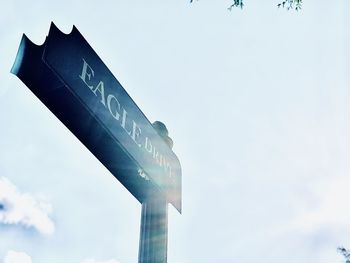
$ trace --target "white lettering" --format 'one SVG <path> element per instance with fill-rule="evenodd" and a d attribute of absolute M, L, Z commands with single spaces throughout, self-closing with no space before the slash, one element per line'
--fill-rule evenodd
<path fill-rule="evenodd" d="M 81 75 L 79 75 L 79 76 L 87 86 L 91 89 L 93 89 L 93 86 L 88 85 L 86 81 L 86 78 L 87 76 L 89 81 L 91 79 L 91 75 L 94 76 L 94 72 L 92 68 L 88 65 L 86 61 L 83 58 L 83 66 Z M 88 68 L 90 71 L 90 73 L 88 73 Z"/>
<path fill-rule="evenodd" d="M 119 112 L 121 107 L 119 102 L 114 95 L 110 94 L 109 94 L 107 98 L 107 105 L 110 112 L 113 117 L 117 120 L 121 119 L 120 118 L 120 114 L 118 112 L 119 109 Z M 111 106 L 112 98 L 115 102 L 117 107 L 118 108 L 113 111 L 112 112 Z"/>
<path fill-rule="evenodd" d="M 131 135 L 131 131 L 128 131 L 126 128 L 127 113 L 125 109 L 123 107 L 122 120 L 121 125 L 126 132 L 130 135 Z"/>
<path fill-rule="evenodd" d="M 147 152 L 152 153 L 152 147 L 153 149 L 151 142 L 147 136 L 145 139 L 145 147 L 146 151 L 149 151 Z"/>
<path fill-rule="evenodd" d="M 101 96 L 101 100 L 100 100 L 103 105 L 106 106 L 105 100 L 104 85 L 104 84 L 101 80 L 98 85 L 97 85 L 95 89 L 91 88 L 93 89 L 91 89 L 96 96 L 97 96 L 97 92 L 99 92 Z"/>
<path fill-rule="evenodd" d="M 139 137 L 141 133 L 141 129 L 139 128 L 135 122 L 134 120 L 133 122 L 133 126 L 132 133 L 131 137 L 138 146 L 141 147 L 142 145 L 137 142 L 137 138 Z"/>
<path fill-rule="evenodd" d="M 153 158 L 155 159 L 158 164 L 159 164 L 159 152 L 155 149 L 157 148 L 153 147 Z"/>
<path fill-rule="evenodd" d="M 165 156 L 160 153 L 157 148 L 153 145 L 151 140 L 146 136 L 145 137 L 144 146 L 139 142 L 142 131 L 139 125 L 131 118 L 129 118 L 128 113 L 125 108 L 121 105 L 116 96 L 112 94 L 108 94 L 107 99 L 105 96 L 105 91 L 104 82 L 102 81 L 99 82 L 96 87 L 87 83 L 91 81 L 94 76 L 94 71 L 90 65 L 82 57 L 83 63 L 82 70 L 79 76 L 86 86 L 93 92 L 96 97 L 100 96 L 100 102 L 108 109 L 110 114 L 114 118 L 130 137 L 138 147 L 142 147 L 154 160 L 157 165 L 163 168 L 170 178 L 172 175 L 172 171 L 171 162 L 168 161 Z M 141 177 L 146 176 L 143 172 Z M 127 129 L 127 125 L 129 129 L 131 128 L 131 130 Z"/>

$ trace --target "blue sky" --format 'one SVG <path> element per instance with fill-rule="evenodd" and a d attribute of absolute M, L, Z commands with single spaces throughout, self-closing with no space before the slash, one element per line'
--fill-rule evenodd
<path fill-rule="evenodd" d="M 3 3 L 0 12 L 0 127 L 0 202 L 11 202 L 18 213 L 6 222 L 0 212 L 0 260 L 25 253 L 34 263 L 49 262 L 107 262 L 112 259 L 120 263 L 137 262 L 137 257 L 141 206 L 133 197 L 30 91 L 19 79 L 9 73 L 23 32 L 36 44 L 43 43 L 51 21 L 68 34 L 74 23 L 150 120 L 161 120 L 166 124 L 174 141 L 174 151 L 180 159 L 183 170 L 183 214 L 179 215 L 172 206 L 169 210 L 169 234 L 168 263 L 210 262 L 229 263 L 238 261 L 242 263 L 263 262 L 275 263 L 344 262 L 335 249 L 340 245 L 350 247 L 350 213 L 348 209 L 350 162 L 349 52 L 347 48 L 350 42 L 348 9 L 350 5 L 346 0 L 337 1 L 329 5 L 327 1 L 305 0 L 301 12 L 289 12 L 276 8 L 277 1 L 246 0 L 246 8 L 227 11 L 230 1 L 196 1 L 191 5 L 186 1 L 133 1 L 10 1 Z"/>

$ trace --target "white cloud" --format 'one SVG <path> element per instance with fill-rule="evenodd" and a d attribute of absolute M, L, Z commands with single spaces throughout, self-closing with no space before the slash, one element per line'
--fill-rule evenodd
<path fill-rule="evenodd" d="M 341 256 L 336 249 L 339 246 L 350 247 L 349 238 L 350 231 L 347 224 L 350 220 L 350 211 L 347 209 L 348 205 L 348 198 L 350 186 L 350 180 L 348 176 L 344 175 L 340 175 L 326 181 L 314 183 L 313 188 L 308 189 L 308 199 L 304 196 L 296 197 L 294 208 L 299 207 L 294 213 L 294 217 L 270 228 L 266 229 L 254 237 L 260 247 L 260 251 L 265 251 L 271 246 L 271 242 L 281 244 L 287 249 L 298 251 L 300 256 L 307 255 L 313 257 L 315 262 L 341 262 Z M 275 253 L 280 257 L 286 251 L 282 249 Z M 245 246 L 251 240 L 247 240 Z M 298 254 L 292 257 L 298 257 Z M 269 239 L 265 238 L 269 235 Z M 336 261 L 338 257 L 340 261 Z"/>
<path fill-rule="evenodd" d="M 31 257 L 27 254 L 23 252 L 13 251 L 14 250 L 9 250 L 6 255 L 3 261 L 3 263 L 32 263 L 32 261 Z M 92 258 L 91 258 L 84 260 L 83 263 L 120 263 L 119 261 L 112 259 L 107 260 L 103 261 L 98 261 Z"/>
<path fill-rule="evenodd" d="M 84 259 L 83 263 L 118 263 L 120 262 L 113 259 L 111 259 L 103 261 L 98 261 L 94 259 L 90 258 L 85 260 Z"/>
<path fill-rule="evenodd" d="M 32 263 L 32 260 L 30 256 L 23 252 L 19 252 L 11 250 L 7 252 L 7 254 L 4 259 L 4 263 Z"/>
<path fill-rule="evenodd" d="M 0 177 L 0 224 L 13 225 L 21 225 L 27 227 L 32 227 L 41 233 L 46 235 L 50 235 L 54 232 L 55 228 L 53 221 L 49 218 L 48 214 L 53 210 L 50 204 L 40 198 L 35 197 L 27 193 L 22 194 L 18 190 L 9 180 L 3 177 Z"/>

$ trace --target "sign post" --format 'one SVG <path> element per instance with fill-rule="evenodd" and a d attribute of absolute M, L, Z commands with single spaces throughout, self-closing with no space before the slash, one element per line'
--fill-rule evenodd
<path fill-rule="evenodd" d="M 148 200 L 142 204 L 141 223 L 140 239 L 139 250 L 139 263 L 147 263 L 151 262 L 158 263 L 163 263 L 167 262 L 167 244 L 168 228 L 167 230 L 168 222 L 168 205 L 165 199 L 154 199 L 152 200 Z"/>
<path fill-rule="evenodd" d="M 77 29 L 74 25 L 72 32 L 68 34 L 63 33 L 51 22 L 50 31 L 44 43 L 40 46 L 33 44 L 24 34 L 11 72 L 20 78 L 26 85 L 44 104 L 100 161 L 128 190 L 142 205 L 142 214 L 139 262 L 166 262 L 167 238 L 167 206 L 170 202 L 181 214 L 181 183 L 182 179 L 180 162 L 169 146 L 167 138 L 157 131 L 129 95 Z"/>
<path fill-rule="evenodd" d="M 168 221 L 168 202 L 164 199 L 155 197 L 148 199 L 142 203 L 141 224 L 139 251 L 139 263 L 155 262 L 156 263 L 166 263 L 167 259 Z M 173 141 L 168 135 L 168 131 L 166 127 L 163 123 L 157 121 L 152 124 L 158 133 L 171 149 L 173 145 Z"/>

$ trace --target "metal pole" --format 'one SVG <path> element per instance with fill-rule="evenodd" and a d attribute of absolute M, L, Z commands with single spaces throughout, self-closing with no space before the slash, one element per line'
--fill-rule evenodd
<path fill-rule="evenodd" d="M 155 198 L 146 200 L 142 205 L 140 238 L 139 249 L 139 254 L 138 263 L 167 263 L 167 253 L 168 219 L 168 204 L 166 200 L 162 199 L 156 199 Z"/>

